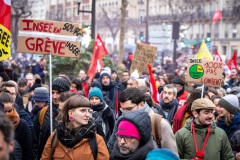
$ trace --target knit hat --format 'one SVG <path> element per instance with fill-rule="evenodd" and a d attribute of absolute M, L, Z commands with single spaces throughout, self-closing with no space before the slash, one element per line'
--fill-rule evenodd
<path fill-rule="evenodd" d="M 235 96 L 240 97 L 240 87 L 238 86 L 236 86 L 232 88 L 230 92 L 230 94 L 237 95 Z"/>
<path fill-rule="evenodd" d="M 67 80 L 63 78 L 59 77 L 59 78 L 54 79 L 52 83 L 52 90 L 56 90 L 60 92 L 70 91 L 68 90 L 70 90 L 70 86 Z"/>
<path fill-rule="evenodd" d="M 91 84 L 92 89 L 94 87 L 100 88 L 98 89 L 102 90 L 102 88 L 101 84 L 97 81 L 93 81 Z"/>
<path fill-rule="evenodd" d="M 229 112 L 232 114 L 234 114 L 238 111 L 239 107 L 239 104 L 238 97 L 235 95 L 230 94 L 230 95 L 225 96 L 220 99 L 218 103 L 218 104 L 224 108 Z"/>
<path fill-rule="evenodd" d="M 29 90 L 29 92 L 33 91 L 37 88 L 40 87 L 42 87 L 41 83 L 41 79 L 35 79 L 35 81 L 33 85 Z"/>
<path fill-rule="evenodd" d="M 195 100 L 194 100 L 191 107 L 191 110 L 204 109 L 215 109 L 216 107 L 212 101 L 207 98 L 200 98 Z"/>
<path fill-rule="evenodd" d="M 185 82 L 180 78 L 174 78 L 171 82 L 171 83 L 180 84 L 182 86 L 184 86 Z"/>
<path fill-rule="evenodd" d="M 94 96 L 98 97 L 102 102 L 103 100 L 103 96 L 102 92 L 99 88 L 95 87 L 94 87 L 89 91 L 88 98 L 89 99 Z"/>
<path fill-rule="evenodd" d="M 158 149 L 150 151 L 147 155 L 146 158 L 146 160 L 177 160 L 179 159 L 171 150 L 164 148 L 160 149 Z"/>
<path fill-rule="evenodd" d="M 122 136 L 126 136 L 133 137 L 139 140 L 140 140 L 140 134 L 136 126 L 129 121 L 125 120 L 123 120 L 119 123 L 118 128 L 118 130 L 116 134 Z"/>
<path fill-rule="evenodd" d="M 107 70 L 103 70 L 100 74 L 100 82 L 104 76 L 110 77 L 108 78 L 111 79 L 110 74 L 111 73 Z"/>
<path fill-rule="evenodd" d="M 39 87 L 35 89 L 34 92 L 32 99 L 33 101 L 48 102 L 49 102 L 49 92 L 47 88 L 43 87 Z"/>

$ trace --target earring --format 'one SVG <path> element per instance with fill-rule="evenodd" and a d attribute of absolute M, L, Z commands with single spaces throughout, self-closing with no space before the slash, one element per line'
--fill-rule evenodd
<path fill-rule="evenodd" d="M 70 116 L 69 117 L 69 121 L 73 121 L 74 119 L 74 117 Z"/>

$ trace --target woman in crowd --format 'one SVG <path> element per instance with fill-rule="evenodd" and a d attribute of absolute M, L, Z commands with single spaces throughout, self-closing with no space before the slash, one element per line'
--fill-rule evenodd
<path fill-rule="evenodd" d="M 1 92 L 0 94 L 0 98 L 2 101 L 4 108 L 4 110 L 6 114 L 12 122 L 14 126 L 15 132 L 15 140 L 17 141 L 21 148 L 22 152 L 22 159 L 25 160 L 33 160 L 33 156 L 32 141 L 31 134 L 28 126 L 25 120 L 20 119 L 20 118 L 15 108 L 14 107 L 14 101 L 12 97 L 9 93 L 5 92 Z"/>
<path fill-rule="evenodd" d="M 62 112 L 62 122 L 59 123 L 57 128 L 55 132 L 51 134 L 45 146 L 42 156 L 41 160 L 56 159 L 76 159 L 97 160 L 95 159 L 102 160 L 109 159 L 109 155 L 107 147 L 102 137 L 95 133 L 95 125 L 91 117 L 92 110 L 91 105 L 88 99 L 82 96 L 76 95 L 69 98 L 64 105 Z"/>
<path fill-rule="evenodd" d="M 219 103 L 219 107 L 217 108 L 218 116 L 216 125 L 221 128 L 225 131 L 227 135 L 232 148 L 234 154 L 236 159 L 240 159 L 240 117 L 239 106 L 238 97 L 230 94 L 230 95 L 225 96 L 219 100 L 218 105 Z"/>
<path fill-rule="evenodd" d="M 115 124 L 115 119 L 114 114 L 112 110 L 106 103 L 103 98 L 103 95 L 100 89 L 96 87 L 95 87 L 90 90 L 88 97 L 92 106 L 93 111 L 93 118 L 100 124 L 101 124 L 103 131 L 105 135 L 106 141 L 108 141 L 113 131 Z"/>

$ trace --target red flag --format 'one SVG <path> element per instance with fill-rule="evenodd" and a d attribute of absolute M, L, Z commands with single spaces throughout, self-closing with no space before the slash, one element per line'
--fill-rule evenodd
<path fill-rule="evenodd" d="M 212 22 L 213 23 L 214 23 L 222 18 L 222 14 L 220 10 L 216 10 L 213 17 Z"/>
<path fill-rule="evenodd" d="M 101 68 L 105 67 L 104 66 L 102 60 L 102 56 L 108 55 L 108 52 L 104 45 L 104 43 L 103 43 L 101 38 L 99 34 L 98 33 L 97 37 L 96 41 L 95 41 L 93 54 L 91 59 L 91 63 L 88 71 L 88 76 L 90 81 L 92 80 L 97 71 L 101 72 Z"/>
<path fill-rule="evenodd" d="M 152 91 L 152 97 L 156 104 L 157 102 L 158 104 L 157 95 L 157 90 L 156 85 L 152 72 L 152 67 L 149 63 L 148 66 L 148 70 L 150 78 L 150 82 Z"/>
<path fill-rule="evenodd" d="M 214 57 L 215 61 L 220 62 L 222 62 L 222 59 L 217 50 L 216 49 L 215 56 Z"/>
<path fill-rule="evenodd" d="M 231 70 L 233 68 L 237 68 L 237 54 L 236 50 L 235 50 L 232 57 L 227 63 L 228 68 Z"/>

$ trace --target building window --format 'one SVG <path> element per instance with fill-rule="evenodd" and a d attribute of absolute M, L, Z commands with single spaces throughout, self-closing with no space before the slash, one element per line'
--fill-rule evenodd
<path fill-rule="evenodd" d="M 143 9 L 139 9 L 138 12 L 139 18 L 144 16 L 145 14 L 145 10 Z"/>
<path fill-rule="evenodd" d="M 144 0 L 138 0 L 138 4 L 144 4 Z"/>
<path fill-rule="evenodd" d="M 51 0 L 50 3 L 51 5 L 55 5 L 57 1 L 58 0 Z"/>
<path fill-rule="evenodd" d="M 89 5 L 85 5 L 84 7 L 83 5 L 83 10 L 85 11 L 89 11 Z M 89 13 L 84 12 L 84 16 L 89 15 Z"/>
<path fill-rule="evenodd" d="M 227 51 L 227 47 L 225 46 L 223 46 L 223 55 L 226 55 Z"/>
<path fill-rule="evenodd" d="M 228 38 L 228 32 L 225 32 L 225 38 Z"/>
<path fill-rule="evenodd" d="M 58 4 L 59 4 L 63 3 L 63 0 L 58 0 Z"/>
<path fill-rule="evenodd" d="M 66 8 L 66 17 L 69 17 L 67 18 L 71 17 L 71 8 Z"/>
<path fill-rule="evenodd" d="M 238 50 L 238 47 L 236 46 L 232 46 L 231 49 L 231 53 L 232 53 L 236 50 Z"/>

